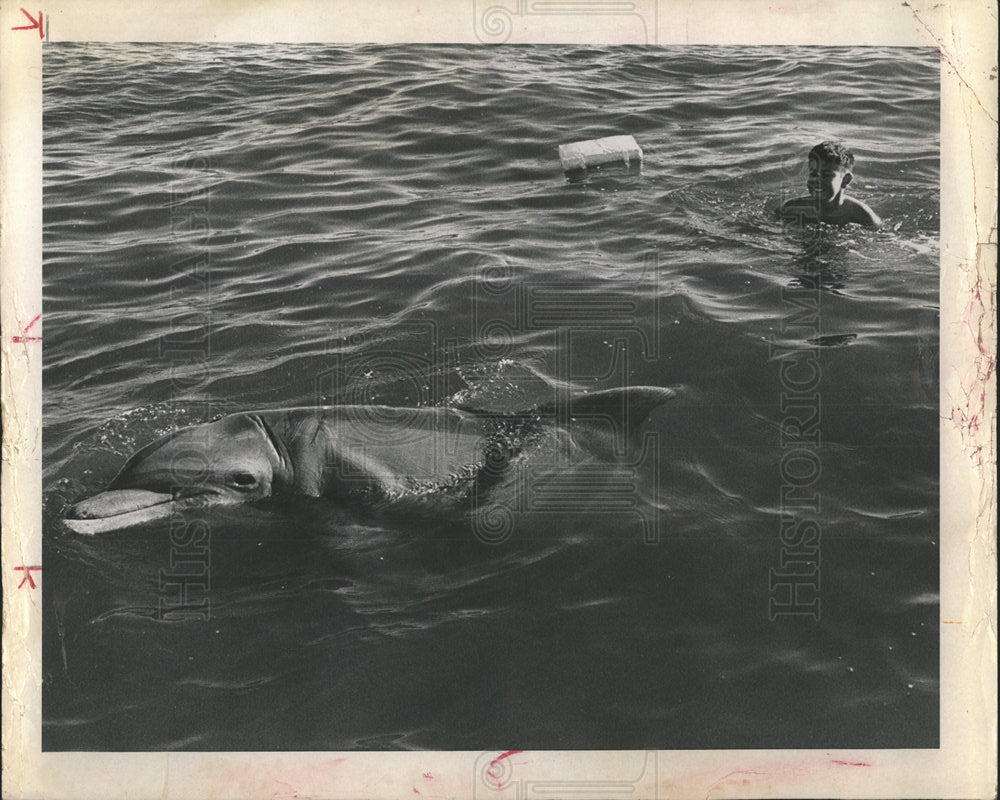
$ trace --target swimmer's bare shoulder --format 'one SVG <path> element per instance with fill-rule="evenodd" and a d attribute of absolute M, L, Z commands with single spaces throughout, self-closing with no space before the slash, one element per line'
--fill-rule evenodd
<path fill-rule="evenodd" d="M 876 229 L 881 226 L 882 220 L 867 204 L 854 198 L 844 197 L 841 205 L 835 209 L 827 209 L 822 212 L 818 209 L 814 198 L 809 195 L 788 200 L 774 210 L 779 218 L 796 220 L 799 224 L 813 222 L 822 222 L 833 225 L 856 224 Z"/>
<path fill-rule="evenodd" d="M 866 227 L 877 228 L 882 225 L 882 220 L 867 204 L 862 201 L 845 196 L 842 209 L 847 217 L 845 221 L 862 225 Z"/>

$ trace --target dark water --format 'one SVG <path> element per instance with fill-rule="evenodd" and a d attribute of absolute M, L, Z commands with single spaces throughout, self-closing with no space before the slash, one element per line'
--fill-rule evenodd
<path fill-rule="evenodd" d="M 934 51 L 866 48 L 278 47 L 47 44 L 45 51 L 44 342 L 44 748 L 111 750 L 218 749 L 912 747 L 938 744 L 938 60 Z M 239 409 L 368 402 L 414 407 L 457 400 L 512 412 L 564 394 L 626 385 L 673 386 L 678 398 L 653 412 L 640 431 L 648 446 L 613 468 L 600 459 L 529 477 L 529 491 L 504 498 L 511 525 L 491 538 L 454 506 L 417 517 L 305 501 L 230 508 L 205 516 L 198 545 L 178 543 L 173 521 L 89 539 L 59 525 L 65 506 L 102 489 L 133 450 L 168 430 Z M 770 212 L 783 198 L 804 192 L 807 149 L 825 138 L 846 139 L 858 157 L 852 191 L 887 220 L 882 231 L 782 228 Z M 558 143 L 631 133 L 645 150 L 642 171 L 613 167 L 568 181 L 557 160 Z M 603 483 L 546 504 L 554 478 L 583 478 L 594 463 Z M 794 572 L 800 572 L 799 615 L 779 614 Z M 181 573 L 187 573 L 187 606 L 179 609 Z M 625 474 L 614 499 L 600 493 Z"/>

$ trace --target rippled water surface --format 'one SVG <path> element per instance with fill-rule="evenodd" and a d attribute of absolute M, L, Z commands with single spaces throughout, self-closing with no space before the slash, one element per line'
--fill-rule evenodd
<path fill-rule="evenodd" d="M 44 748 L 55 750 L 880 747 L 938 744 L 938 58 L 932 50 L 803 48 L 353 47 L 47 44 L 44 57 Z M 457 402 L 502 413 L 534 408 L 556 397 L 627 385 L 673 387 L 677 397 L 651 412 L 626 455 L 597 457 L 585 447 L 587 421 L 558 418 L 577 456 L 529 475 L 528 487 L 499 498 L 507 512 L 491 539 L 464 508 L 430 499 L 419 515 L 308 500 L 233 507 L 205 515 L 201 549 L 183 550 L 167 521 L 93 538 L 61 527 L 65 507 L 102 489 L 135 449 L 170 430 L 232 411 L 342 403 L 431 406 Z M 771 213 L 780 200 L 805 192 L 805 153 L 822 139 L 845 139 L 858 157 L 851 191 L 886 219 L 882 230 L 783 227 Z M 631 133 L 645 151 L 641 170 L 617 165 L 568 178 L 559 167 L 558 144 Z M 777 614 L 797 579 L 801 615 Z M 561 477 L 591 489 L 551 500 Z M 188 607 L 176 611 L 185 573 Z"/>

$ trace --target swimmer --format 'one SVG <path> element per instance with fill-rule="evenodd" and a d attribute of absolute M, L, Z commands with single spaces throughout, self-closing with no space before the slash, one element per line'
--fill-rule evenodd
<path fill-rule="evenodd" d="M 861 201 L 845 196 L 844 190 L 853 180 L 854 155 L 840 143 L 824 142 L 811 149 L 808 157 L 809 173 L 807 184 L 809 195 L 792 199 L 784 203 L 777 211 L 779 217 L 796 221 L 801 224 L 816 222 L 838 225 L 854 223 L 872 228 L 880 227 L 882 221 L 870 207 Z"/>

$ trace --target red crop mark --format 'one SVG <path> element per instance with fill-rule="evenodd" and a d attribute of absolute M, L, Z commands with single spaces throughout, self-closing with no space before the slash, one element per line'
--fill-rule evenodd
<path fill-rule="evenodd" d="M 15 335 L 12 339 L 12 343 L 24 343 L 36 341 L 42 341 L 42 337 L 30 336 L 26 336 L 27 333 L 41 317 L 41 313 L 39 313 L 23 328 L 20 335 Z"/>
<path fill-rule="evenodd" d="M 520 750 L 511 750 L 503 753 L 491 761 L 486 771 L 488 776 L 494 780 L 498 788 L 502 788 L 501 772 L 496 767 L 501 761 L 513 755 L 524 752 Z"/>
<path fill-rule="evenodd" d="M 38 12 L 38 18 L 37 22 L 25 9 L 20 8 L 21 13 L 25 15 L 32 24 L 27 26 L 19 26 L 10 28 L 13 30 L 31 30 L 38 29 L 40 39 L 44 39 L 44 19 L 41 11 Z"/>
<path fill-rule="evenodd" d="M 865 762 L 853 762 L 841 760 L 837 760 L 833 759 L 832 763 L 840 765 L 849 766 L 857 766 L 870 767 L 872 764 Z"/>
<path fill-rule="evenodd" d="M 41 570 L 42 566 L 21 566 L 13 568 L 16 571 L 23 571 L 25 574 L 17 589 L 22 588 L 27 582 L 32 589 L 37 588 L 35 583 L 31 575 L 31 570 Z"/>

